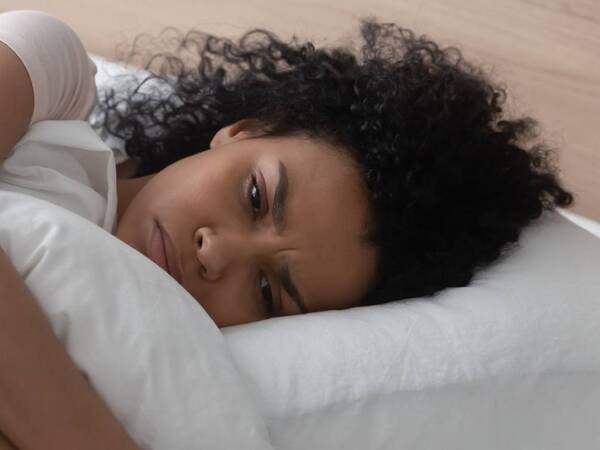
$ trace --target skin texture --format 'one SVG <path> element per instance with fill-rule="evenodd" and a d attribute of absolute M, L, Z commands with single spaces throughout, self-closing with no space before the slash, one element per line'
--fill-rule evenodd
<path fill-rule="evenodd" d="M 301 310 L 281 284 L 279 274 L 280 263 L 284 258 L 308 312 L 354 307 L 375 279 L 377 249 L 361 240 L 369 220 L 367 195 L 360 183 L 362 176 L 349 158 L 323 142 L 301 136 L 285 137 L 268 137 L 257 131 L 250 119 L 244 119 L 221 129 L 214 137 L 208 150 L 180 160 L 156 174 L 133 179 L 118 180 L 119 209 L 116 237 L 148 257 L 148 243 L 156 219 L 174 242 L 182 272 L 182 285 L 204 308 L 219 327 L 246 323 L 275 316 L 299 314 Z M 283 232 L 279 235 L 271 215 L 274 193 L 279 177 L 279 161 L 285 166 L 289 182 Z M 264 300 L 270 289 L 275 310 L 270 314 Z M 255 174 L 256 186 L 251 183 Z"/>

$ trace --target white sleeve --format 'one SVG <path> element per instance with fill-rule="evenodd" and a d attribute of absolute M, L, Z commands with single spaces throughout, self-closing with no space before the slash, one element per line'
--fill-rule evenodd
<path fill-rule="evenodd" d="M 19 57 L 27 69 L 33 86 L 34 96 L 34 110 L 30 125 L 40 120 L 86 120 L 97 101 L 97 91 L 95 81 L 96 65 L 87 53 L 77 34 L 66 24 L 52 16 L 40 11 L 30 10 L 17 10 L 0 14 L 0 40 L 10 47 Z"/>

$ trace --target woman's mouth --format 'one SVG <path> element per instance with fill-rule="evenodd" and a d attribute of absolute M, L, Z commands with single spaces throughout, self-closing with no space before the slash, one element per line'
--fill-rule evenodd
<path fill-rule="evenodd" d="M 147 252 L 150 259 L 162 268 L 177 281 L 181 284 L 181 272 L 179 268 L 176 254 L 168 235 L 166 236 L 159 223 L 154 220 L 154 226 L 151 232 L 150 240 L 148 245 Z"/>

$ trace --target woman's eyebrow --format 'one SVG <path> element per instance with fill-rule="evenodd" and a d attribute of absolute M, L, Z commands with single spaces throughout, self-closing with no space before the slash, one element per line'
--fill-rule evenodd
<path fill-rule="evenodd" d="M 280 281 L 284 288 L 303 314 L 308 313 L 303 299 L 293 280 L 289 271 L 289 267 L 286 259 L 282 257 L 282 264 L 279 275 Z"/>
<path fill-rule="evenodd" d="M 282 234 L 284 226 L 284 220 L 288 188 L 288 184 L 287 169 L 281 160 L 278 160 L 279 179 L 275 190 L 272 209 L 271 209 L 273 221 L 275 223 L 276 229 L 278 234 Z"/>
<path fill-rule="evenodd" d="M 274 223 L 278 234 L 282 234 L 284 226 L 288 187 L 288 180 L 286 167 L 281 160 L 278 160 L 279 177 L 274 194 L 273 205 L 271 210 Z M 280 268 L 279 275 L 280 282 L 284 288 L 303 314 L 308 313 L 303 299 L 299 291 L 292 278 L 287 261 L 283 257 Z"/>

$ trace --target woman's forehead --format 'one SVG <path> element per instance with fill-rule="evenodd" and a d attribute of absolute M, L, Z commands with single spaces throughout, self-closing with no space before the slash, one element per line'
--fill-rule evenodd
<path fill-rule="evenodd" d="M 354 306 L 359 299 L 364 295 L 375 277 L 376 260 L 377 254 L 374 247 L 359 240 L 355 234 L 343 232 L 339 233 L 330 233 L 318 240 L 305 240 L 293 250 L 283 253 L 288 253 L 287 261 L 290 273 L 304 298 L 306 306 L 309 311 L 319 311 L 331 309 L 342 309 Z"/>
<path fill-rule="evenodd" d="M 344 188 L 346 192 L 357 189 L 360 191 L 363 184 L 360 170 L 352 158 L 340 148 L 335 147 L 321 140 L 310 139 L 302 136 L 293 136 L 291 137 L 272 137 L 256 143 L 258 151 L 256 155 L 257 163 L 262 162 L 276 166 L 279 160 L 283 162 L 292 181 L 299 185 L 305 182 L 319 182 L 321 187 L 326 190 L 331 184 Z"/>
<path fill-rule="evenodd" d="M 302 230 L 313 237 L 323 237 L 334 236 L 348 240 L 359 241 L 364 233 L 369 217 L 368 199 L 367 194 L 361 187 L 361 174 L 355 166 L 342 158 L 334 150 L 319 148 L 315 143 L 300 149 L 283 149 L 276 145 L 274 150 L 262 152 L 256 159 L 256 167 L 265 179 L 267 203 L 272 209 L 274 201 L 284 204 L 284 215 L 293 229 Z M 281 192 L 282 185 L 285 186 L 285 192 Z"/>
<path fill-rule="evenodd" d="M 287 198 L 285 210 L 285 229 L 284 238 L 295 251 L 290 252 L 290 270 L 300 289 L 307 298 L 307 306 L 310 311 L 351 307 L 353 302 L 363 295 L 374 274 L 375 254 L 373 247 L 364 243 L 362 237 L 365 231 L 368 216 L 367 201 L 357 178 L 361 175 L 331 150 L 310 146 L 307 151 L 283 151 L 265 152 L 261 157 L 258 164 L 267 180 L 267 194 L 270 207 L 275 196 L 274 191 L 281 176 L 282 166 L 288 180 Z"/>

